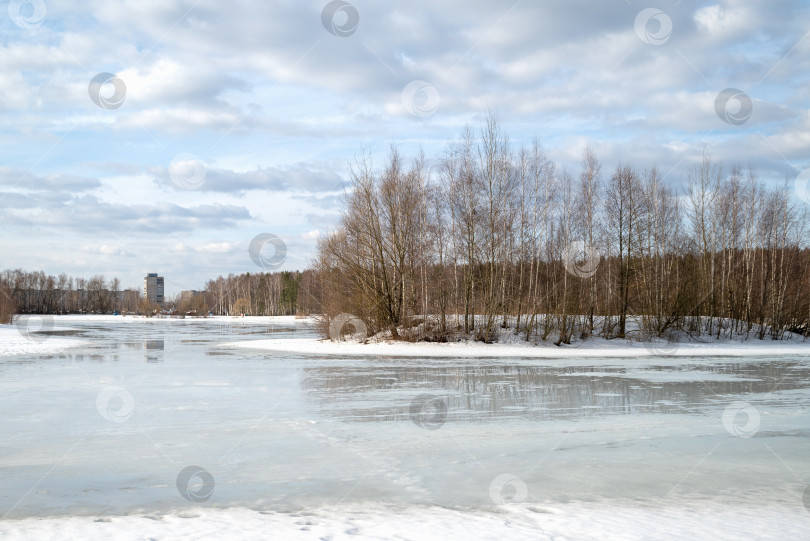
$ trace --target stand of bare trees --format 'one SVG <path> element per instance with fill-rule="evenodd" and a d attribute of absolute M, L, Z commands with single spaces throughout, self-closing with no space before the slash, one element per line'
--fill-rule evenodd
<path fill-rule="evenodd" d="M 57 276 L 47 275 L 41 271 L 26 272 L 20 269 L 3 271 L 0 275 L 0 287 L 5 286 L 15 305 L 16 311 L 23 314 L 42 313 L 56 314 L 61 313 L 110 313 L 116 311 L 137 311 L 139 307 L 140 293 L 135 289 L 122 290 L 118 277 L 107 281 L 101 274 L 88 279 L 71 277 L 63 273 Z"/>
<path fill-rule="evenodd" d="M 665 183 L 656 167 L 641 169 L 624 162 L 605 174 L 592 148 L 584 150 L 581 171 L 576 179 L 550 162 L 539 143 L 515 151 L 495 118 L 489 117 L 478 133 L 467 127 L 460 139 L 451 143 L 432 169 L 421 155 L 407 165 L 395 147 L 379 172 L 365 155 L 355 162 L 341 222 L 335 231 L 320 239 L 316 266 L 322 312 L 330 318 L 345 312 L 360 317 L 371 332 L 387 331 L 394 338 L 445 340 L 463 336 L 491 342 L 499 329 L 508 328 L 530 340 L 552 340 L 557 344 L 596 334 L 608 337 L 689 335 L 719 337 L 736 335 L 779 338 L 787 331 L 806 334 L 810 317 L 810 252 L 807 248 L 807 209 L 793 201 L 788 186 L 766 187 L 753 170 L 727 169 L 707 158 L 690 171 L 685 190 L 677 190 Z"/>
<path fill-rule="evenodd" d="M 320 304 L 311 271 L 269 273 L 246 273 L 238 275 L 221 276 L 214 280 L 209 280 L 201 297 L 196 301 L 202 304 L 215 315 L 258 315 L 271 316 L 305 314 L 312 313 L 314 307 Z"/>

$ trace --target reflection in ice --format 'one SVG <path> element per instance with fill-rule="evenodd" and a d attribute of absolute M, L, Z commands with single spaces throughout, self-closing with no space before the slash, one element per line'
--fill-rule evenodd
<path fill-rule="evenodd" d="M 583 416 L 644 413 L 699 413 L 712 406 L 725 395 L 745 393 L 769 393 L 777 389 L 787 390 L 807 387 L 810 371 L 794 361 L 685 365 L 676 370 L 671 367 L 653 367 L 644 371 L 621 368 L 605 368 L 495 365 L 441 364 L 398 363 L 389 361 L 383 366 L 358 367 L 354 366 L 316 367 L 302 369 L 301 386 L 309 391 L 308 397 L 322 406 L 321 413 L 331 417 L 370 421 L 406 419 L 408 403 L 416 394 L 428 390 L 446 402 L 450 419 L 457 422 L 475 422 L 506 417 L 519 417 L 531 419 L 573 419 Z M 662 379 L 672 380 L 664 384 L 656 383 Z"/>

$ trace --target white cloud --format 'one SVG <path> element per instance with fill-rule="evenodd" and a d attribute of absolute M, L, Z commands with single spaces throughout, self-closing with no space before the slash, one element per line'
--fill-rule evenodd
<path fill-rule="evenodd" d="M 212 243 L 201 246 L 195 249 L 200 252 L 215 253 L 229 253 L 234 251 L 237 247 L 237 243 L 219 242 L 221 243 Z"/>
<path fill-rule="evenodd" d="M 734 4 L 728 3 L 724 5 L 716 4 L 698 9 L 695 13 L 694 20 L 701 29 L 716 37 L 720 37 L 724 36 L 747 29 L 751 29 L 752 18 L 753 14 L 742 4 L 738 3 Z"/>
<path fill-rule="evenodd" d="M 269 230 L 291 241 L 289 267 L 307 265 L 319 233 L 335 225 L 350 162 L 363 148 L 378 160 L 395 141 L 409 157 L 421 146 L 431 158 L 469 122 L 476 123 L 488 109 L 499 114 L 516 148 L 539 135 L 552 156 L 575 175 L 583 146 L 590 143 L 608 171 L 619 160 L 643 166 L 655 163 L 677 183 L 706 147 L 719 159 L 755 165 L 771 180 L 807 165 L 806 149 L 810 144 L 806 89 L 810 80 L 810 39 L 804 39 L 810 20 L 804 1 L 685 0 L 662 7 L 674 22 L 671 40 L 653 47 L 634 35 L 634 18 L 643 5 L 594 1 L 500 3 L 463 1 L 394 3 L 354 2 L 362 17 L 357 33 L 344 39 L 332 35 L 321 26 L 320 4 L 297 1 L 225 3 L 214 0 L 120 0 L 48 3 L 48 19 L 37 32 L 23 32 L 7 22 L 0 50 L 0 140 L 4 158 L 0 170 L 0 225 L 8 237 L 23 236 L 31 251 L 0 240 L 7 266 L 39 264 L 48 253 L 51 265 L 76 265 L 71 248 L 90 242 L 104 258 L 115 261 L 117 250 L 199 280 L 218 270 L 240 272 L 252 265 L 245 248 L 255 234 Z M 423 119 L 404 113 L 400 95 L 407 82 L 425 80 L 437 87 L 442 100 L 434 115 Z M 714 112 L 714 97 L 729 86 L 750 94 L 755 110 L 744 126 L 725 125 Z M 100 71 L 118 74 L 128 86 L 125 101 L 119 109 L 105 110 L 90 101 L 88 81 Z M 195 190 L 183 190 L 170 181 L 166 168 L 179 153 L 194 153 L 206 165 L 206 180 Z M 56 233 L 65 247 L 51 247 Z"/>

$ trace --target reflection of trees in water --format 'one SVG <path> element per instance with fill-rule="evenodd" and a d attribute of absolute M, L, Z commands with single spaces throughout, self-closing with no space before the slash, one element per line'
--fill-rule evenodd
<path fill-rule="evenodd" d="M 164 351 L 166 347 L 164 339 L 150 339 L 146 340 L 130 342 L 126 342 L 116 347 L 122 347 L 133 350 L 141 350 L 144 352 L 143 359 L 146 362 L 151 363 L 162 362 L 164 359 Z"/>
<path fill-rule="evenodd" d="M 86 361 L 101 362 L 107 361 L 118 362 L 120 359 L 119 355 L 115 354 L 91 354 L 59 353 L 54 354 L 45 354 L 37 356 L 37 361 L 41 360 L 67 360 L 73 362 L 82 362 Z M 35 361 L 23 361 L 27 363 L 34 363 Z"/>
<path fill-rule="evenodd" d="M 406 419 L 409 401 L 419 394 L 428 393 L 444 397 L 452 420 L 480 420 L 504 417 L 524 417 L 541 419 L 578 417 L 592 415 L 640 413 L 680 413 L 697 410 L 717 401 L 725 401 L 724 394 L 761 393 L 805 387 L 810 376 L 809 368 L 788 361 L 782 362 L 654 367 L 638 368 L 639 379 L 633 378 L 636 368 L 575 367 L 475 366 L 323 367 L 303 369 L 301 382 L 310 399 L 320 403 L 326 415 L 373 420 Z M 676 380 L 679 371 L 694 371 L 752 379 L 724 381 L 665 381 L 669 376 Z"/>

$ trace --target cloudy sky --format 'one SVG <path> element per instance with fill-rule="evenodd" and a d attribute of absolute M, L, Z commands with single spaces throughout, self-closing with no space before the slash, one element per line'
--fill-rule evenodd
<path fill-rule="evenodd" d="M 259 234 L 277 235 L 288 247 L 281 270 L 304 269 L 314 257 L 316 238 L 335 224 L 350 162 L 363 148 L 380 164 L 392 142 L 410 156 L 421 146 L 429 156 L 437 155 L 468 123 L 477 126 L 488 110 L 497 113 L 516 147 L 539 137 L 553 159 L 576 176 L 583 147 L 590 143 L 608 171 L 620 160 L 642 166 L 657 165 L 671 184 L 680 185 L 705 150 L 723 163 L 755 166 L 764 179 L 779 183 L 810 167 L 810 8 L 805 0 L 640 1 L 636 0 L 477 2 L 454 0 L 431 1 L 216 0 L 14 0 L 0 10 L 0 268 L 40 269 L 55 274 L 120 276 L 124 285 L 140 287 L 145 271 L 159 271 L 166 279 L 168 294 L 202 286 L 215 275 L 261 270 L 249 256 L 250 241 Z"/>

